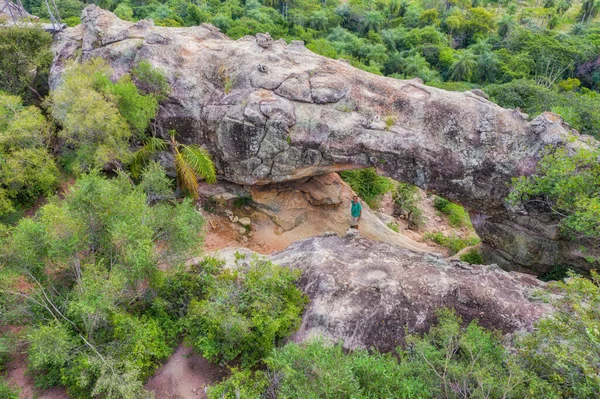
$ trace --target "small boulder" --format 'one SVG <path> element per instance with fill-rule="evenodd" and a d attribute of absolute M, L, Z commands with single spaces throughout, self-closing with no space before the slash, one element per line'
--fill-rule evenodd
<path fill-rule="evenodd" d="M 237 222 L 243 226 L 250 226 L 251 224 L 251 219 L 247 217 L 242 217 L 237 220 Z"/>
<path fill-rule="evenodd" d="M 248 232 L 247 231 L 244 227 L 240 227 L 238 231 L 239 231 L 239 234 L 244 235 Z"/>
<path fill-rule="evenodd" d="M 272 46 L 273 40 L 269 33 L 258 33 L 256 36 L 256 41 L 259 46 L 263 48 L 268 48 Z"/>

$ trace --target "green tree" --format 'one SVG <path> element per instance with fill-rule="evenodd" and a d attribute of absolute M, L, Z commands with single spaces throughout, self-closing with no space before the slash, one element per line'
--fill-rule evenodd
<path fill-rule="evenodd" d="M 169 316 L 156 315 L 145 309 L 145 297 L 152 297 L 151 287 L 157 286 L 160 279 L 159 264 L 180 264 L 198 251 L 203 220 L 189 200 L 169 203 L 163 201 L 151 207 L 142 187 L 134 187 L 129 177 L 121 174 L 111 181 L 94 172 L 79 179 L 63 199 L 54 198 L 39 210 L 35 219 L 25 218 L 6 235 L 0 254 L 4 266 L 1 272 L 0 304 L 8 298 L 16 298 L 26 306 L 18 323 L 30 323 L 27 335 L 29 366 L 38 384 L 46 386 L 65 384 L 71 397 L 79 399 L 95 396 L 125 399 L 147 397 L 142 383 L 155 369 L 160 361 L 170 354 L 178 332 Z"/>
<path fill-rule="evenodd" d="M 477 64 L 476 58 L 474 54 L 468 50 L 462 50 L 457 53 L 456 58 L 449 70 L 448 79 L 454 81 L 470 81 L 472 75 L 474 71 Z"/>
<path fill-rule="evenodd" d="M 589 21 L 597 16 L 600 9 L 600 1 L 596 0 L 584 0 L 582 3 L 581 8 L 578 15 L 578 20 L 584 23 Z"/>
<path fill-rule="evenodd" d="M 600 190 L 600 151 L 596 148 L 582 148 L 570 151 L 564 148 L 549 148 L 538 164 L 535 173 L 531 176 L 518 178 L 513 181 L 511 194 L 508 199 L 514 204 L 537 204 L 548 209 L 552 214 L 560 219 L 560 225 L 563 235 L 574 240 L 578 240 L 596 250 L 600 247 L 600 199 L 597 194 Z"/>
<path fill-rule="evenodd" d="M 21 96 L 28 104 L 35 100 L 40 100 L 48 93 L 48 86 L 47 82 L 49 68 L 52 61 L 52 55 L 50 48 L 52 37 L 40 27 L 3 26 L 0 30 L 0 92 L 5 91 L 10 94 Z"/>
<path fill-rule="evenodd" d="M 294 284 L 300 273 L 258 258 L 251 259 L 246 266 L 241 262 L 242 256 L 236 268 L 223 270 L 209 289 L 208 298 L 202 301 L 194 300 L 190 303 L 187 319 L 189 342 L 210 361 L 222 360 L 227 361 L 239 360 L 243 365 L 252 366 L 272 350 L 275 345 L 298 327 L 301 320 L 300 315 L 307 301 L 306 297 Z"/>
<path fill-rule="evenodd" d="M 523 337 L 518 342 L 518 354 L 525 367 L 535 372 L 562 393 L 562 397 L 577 398 L 595 398 L 600 390 L 600 281 L 596 273 L 592 272 L 591 279 L 573 275 L 564 281 L 551 283 L 551 288 L 561 295 L 545 295 L 546 300 L 550 302 L 555 310 L 550 316 L 538 322 L 533 333 Z"/>
<path fill-rule="evenodd" d="M 0 216 L 5 215 L 22 207 L 30 206 L 39 196 L 49 194 L 56 188 L 58 181 L 58 172 L 53 159 L 45 147 L 50 135 L 50 127 L 38 108 L 33 106 L 25 107 L 19 97 L 0 94 Z"/>
<path fill-rule="evenodd" d="M 201 178 L 212 184 L 216 182 L 216 170 L 208 152 L 199 146 L 181 144 L 176 139 L 176 132 L 171 129 L 169 141 L 154 137 L 149 138 L 141 149 L 134 155 L 134 159 L 131 167 L 134 175 L 137 176 L 142 166 L 149 158 L 153 154 L 159 151 L 164 151 L 169 150 L 172 152 L 177 178 L 177 185 L 178 189 L 185 189 L 193 198 L 197 198 L 198 194 L 198 179 Z"/>

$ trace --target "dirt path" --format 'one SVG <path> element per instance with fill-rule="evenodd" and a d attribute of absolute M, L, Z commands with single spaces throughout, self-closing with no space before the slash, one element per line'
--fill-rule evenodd
<path fill-rule="evenodd" d="M 20 390 L 19 399 L 69 399 L 64 388 L 54 388 L 47 390 L 36 389 L 34 383 L 33 378 L 27 374 L 27 359 L 25 353 L 20 353 L 9 362 L 6 367 L 5 377 L 9 385 Z"/>
<path fill-rule="evenodd" d="M 206 398 L 205 387 L 218 382 L 227 376 L 227 371 L 217 366 L 210 363 L 201 356 L 197 354 L 193 354 L 191 348 L 181 345 L 175 350 L 173 355 L 166 361 L 148 381 L 144 387 L 148 390 L 154 392 L 157 399 L 182 399 L 195 398 L 202 399 Z"/>

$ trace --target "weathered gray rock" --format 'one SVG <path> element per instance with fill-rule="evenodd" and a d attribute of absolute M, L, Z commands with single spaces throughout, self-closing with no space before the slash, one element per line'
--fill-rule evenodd
<path fill-rule="evenodd" d="M 54 45 L 55 57 L 49 82 L 56 87 L 69 59 L 103 57 L 114 67 L 116 79 L 144 59 L 165 73 L 172 87 L 169 97 L 161 106 L 157 122 L 164 131 L 175 128 L 183 142 L 203 144 L 213 155 L 221 179 L 244 185 L 276 183 L 357 167 L 375 166 L 381 172 L 398 180 L 408 182 L 462 204 L 470 209 L 476 230 L 482 239 L 486 255 L 504 267 L 545 270 L 556 264 L 568 264 L 580 269 L 592 268 L 579 244 L 560 240 L 555 224 L 543 211 L 532 209 L 510 209 L 505 202 L 511 177 L 530 174 L 534 171 L 541 152 L 547 145 L 576 147 L 588 140 L 569 128 L 557 115 L 546 113 L 529 122 L 521 112 L 501 108 L 474 92 L 450 92 L 426 86 L 417 80 L 406 81 L 376 76 L 352 67 L 346 62 L 329 59 L 312 53 L 299 42 L 288 45 L 280 40 L 270 42 L 266 36 L 248 37 L 233 41 L 210 25 L 185 28 L 157 27 L 147 21 L 135 23 L 121 21 L 110 13 L 90 4 L 82 13 L 82 24 L 58 35 Z M 385 120 L 393 119 L 393 125 L 387 128 Z M 567 141 L 568 134 L 574 134 L 574 142 Z"/>
<path fill-rule="evenodd" d="M 340 238 L 332 236 L 312 238 L 295 243 L 283 251 L 268 257 L 275 263 L 302 271 L 300 286 L 311 299 L 304 314 L 302 325 L 292 339 L 303 340 L 315 333 L 336 340 L 342 339 L 347 348 L 363 347 L 389 351 L 404 342 L 405 332 L 426 332 L 435 321 L 435 311 L 441 307 L 453 308 L 467 323 L 477 318 L 483 326 L 509 333 L 519 330 L 529 330 L 536 321 L 550 310 L 547 304 L 531 299 L 532 293 L 546 285 L 530 275 L 514 272 L 507 272 L 494 265 L 488 266 L 469 265 L 459 261 L 450 262 L 434 256 L 417 253 L 384 243 L 358 238 Z M 236 249 L 219 251 L 216 255 L 233 265 Z M 240 251 L 248 255 L 250 251 Z"/>

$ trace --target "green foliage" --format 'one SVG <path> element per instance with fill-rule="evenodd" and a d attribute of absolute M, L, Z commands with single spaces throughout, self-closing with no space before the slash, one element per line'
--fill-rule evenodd
<path fill-rule="evenodd" d="M 406 350 L 398 348 L 398 357 L 360 349 L 349 353 L 345 352 L 341 344 L 331 345 L 320 339 L 314 339 L 302 344 L 290 343 L 282 348 L 274 350 L 266 360 L 267 371 L 258 371 L 253 375 L 247 371 L 234 371 L 229 379 L 208 390 L 209 398 L 235 399 L 237 392 L 245 392 L 244 398 L 276 397 L 281 399 L 292 398 L 425 398 L 436 397 L 459 398 L 463 397 L 522 398 L 559 398 L 555 391 L 543 380 L 521 367 L 501 344 L 500 335 L 481 328 L 475 321 L 461 329 L 462 320 L 451 311 L 443 309 L 438 312 L 439 324 L 422 337 L 414 335 L 408 337 Z"/>
<path fill-rule="evenodd" d="M 239 196 L 241 197 L 236 197 L 233 202 L 233 206 L 237 208 L 242 208 L 245 206 L 249 205 L 252 201 L 252 197 L 250 196 Z"/>
<path fill-rule="evenodd" d="M 441 197 L 435 197 L 434 202 L 434 208 L 448 216 L 449 224 L 454 227 L 458 227 L 471 226 L 470 219 L 468 213 L 464 208 L 459 205 L 453 203 Z"/>
<path fill-rule="evenodd" d="M 546 282 L 553 281 L 558 281 L 563 280 L 570 276 L 575 274 L 576 272 L 566 266 L 562 265 L 557 265 L 552 268 L 546 272 L 543 273 L 538 276 L 539 279 Z"/>
<path fill-rule="evenodd" d="M 547 381 L 565 397 L 574 398 L 595 398 L 600 390 L 600 343 L 600 291 L 598 275 L 592 271 L 592 279 L 573 275 L 564 281 L 551 283 L 551 288 L 561 295 L 547 295 L 546 299 L 553 305 L 556 311 L 546 318 L 537 323 L 536 328 L 532 334 L 524 336 L 518 343 L 519 357 L 525 366 Z"/>
<path fill-rule="evenodd" d="M 475 249 L 471 249 L 465 253 L 460 256 L 460 260 L 466 262 L 470 264 L 484 264 L 484 260 L 483 257 L 479 251 Z"/>
<path fill-rule="evenodd" d="M 0 377 L 0 397 L 6 399 L 19 399 L 19 391 L 15 389 L 14 389 L 10 386 L 8 384 L 4 379 L 5 378 Z"/>
<path fill-rule="evenodd" d="M 269 261 L 253 258 L 247 265 L 240 262 L 235 270 L 227 269 L 222 271 L 209 289 L 208 297 L 204 300 L 192 300 L 189 306 L 188 321 L 188 338 L 191 344 L 208 359 L 212 361 L 223 360 L 228 362 L 236 360 L 247 366 L 255 364 L 273 349 L 275 345 L 298 327 L 300 323 L 300 315 L 307 301 L 306 296 L 293 284 L 299 277 L 299 272 L 275 265 Z"/>
<path fill-rule="evenodd" d="M 4 26 L 0 27 L 0 92 L 4 91 L 9 94 L 20 96 L 29 104 L 35 99 L 40 100 L 48 91 L 48 70 L 53 57 L 50 48 L 52 37 L 40 27 L 35 26 L 31 27 Z"/>
<path fill-rule="evenodd" d="M 128 162 L 132 154 L 129 149 L 131 136 L 141 139 L 154 116 L 158 106 L 159 93 L 141 94 L 129 75 L 125 74 L 115 84 L 109 79 L 113 71 L 103 59 L 93 59 L 82 64 L 72 64 L 67 70 L 60 85 L 51 94 L 47 102 L 52 116 L 62 128 L 58 133 L 58 137 L 64 140 L 66 145 L 63 149 L 63 153 L 72 160 L 67 169 L 79 173 L 101 167 L 110 162 L 118 164 Z M 153 76 L 154 70 L 144 70 L 148 75 Z"/>
<path fill-rule="evenodd" d="M 464 248 L 478 244 L 481 240 L 476 236 L 470 236 L 466 238 L 462 238 L 455 234 L 448 236 L 441 232 L 429 233 L 429 232 L 424 235 L 424 239 L 430 240 L 450 250 L 451 255 L 455 254 Z"/>
<path fill-rule="evenodd" d="M 101 74 L 95 78 L 94 86 L 109 97 L 114 96 L 113 101 L 117 106 L 120 114 L 128 123 L 130 127 L 137 137 L 142 137 L 149 124 L 154 117 L 158 106 L 158 102 L 155 96 L 140 94 L 137 88 L 131 79 L 130 75 L 124 75 L 115 84 L 110 81 L 109 76 Z"/>
<path fill-rule="evenodd" d="M 117 104 L 109 99 L 102 93 L 94 89 L 98 80 L 102 76 L 108 77 L 112 72 L 103 59 L 95 59 L 83 64 L 76 64 L 71 66 L 64 76 L 62 83 L 51 94 L 48 100 L 48 105 L 52 116 L 61 126 L 58 136 L 75 149 L 76 155 L 76 161 L 72 168 L 75 172 L 80 172 L 101 167 L 107 162 L 129 158 L 128 142 L 132 134 L 126 120 L 119 112 Z"/>
<path fill-rule="evenodd" d="M 163 72 L 151 66 L 151 64 L 146 60 L 141 60 L 136 67 L 132 69 L 132 76 L 134 77 L 137 84 L 145 93 L 153 95 L 159 101 L 164 99 L 170 91 L 170 86 Z"/>
<path fill-rule="evenodd" d="M 421 198 L 417 187 L 404 183 L 398 183 L 393 193 L 395 212 L 406 216 L 411 228 L 419 229 L 424 225 L 425 221 L 422 210 L 419 207 L 419 205 Z"/>
<path fill-rule="evenodd" d="M 16 227 L 3 231 L 0 254 L 4 267 L 1 271 L 0 303 L 12 304 L 22 315 L 12 323 L 28 325 L 27 334 L 29 368 L 39 386 L 65 385 L 72 398 L 106 397 L 128 399 L 148 397 L 142 383 L 170 353 L 181 331 L 169 311 L 183 302 L 177 294 L 163 295 L 159 264 L 180 264 L 198 251 L 203 220 L 189 200 L 178 203 L 160 203 L 150 207 L 143 187 L 135 187 L 128 176 L 121 174 L 110 180 L 93 173 L 80 178 L 63 199 L 53 198 L 37 212 L 36 217 L 23 219 Z"/>
<path fill-rule="evenodd" d="M 600 200 L 597 194 L 600 190 L 600 151 L 596 148 L 583 148 L 575 150 L 568 150 L 564 148 L 548 149 L 538 164 L 535 175 L 513 179 L 512 190 L 509 196 L 510 203 L 536 207 L 543 210 L 547 210 L 560 219 L 560 228 L 563 235 L 568 238 L 575 240 L 580 240 L 585 244 L 595 248 L 600 237 Z"/>
<path fill-rule="evenodd" d="M 365 169 L 344 171 L 339 173 L 341 178 L 347 183 L 348 183 L 357 195 L 361 198 L 372 208 L 377 208 L 380 196 L 392 190 L 393 188 L 393 184 L 391 180 L 377 174 L 376 170 L 373 168 L 369 168 Z"/>
<path fill-rule="evenodd" d="M 399 227 L 396 223 L 391 222 L 386 225 L 386 226 L 393 231 L 397 233 L 399 233 L 400 232 Z"/>
<path fill-rule="evenodd" d="M 22 207 L 30 206 L 39 196 L 51 193 L 58 183 L 58 172 L 53 159 L 46 149 L 46 142 L 49 136 L 49 126 L 40 111 L 33 106 L 24 107 L 19 97 L 0 94 L 0 216 L 5 215 Z"/>
<path fill-rule="evenodd" d="M 149 201 L 171 196 L 173 194 L 172 185 L 172 180 L 166 176 L 165 170 L 161 164 L 157 162 L 150 162 L 144 169 L 141 174 L 140 186 L 146 195 Z"/>

